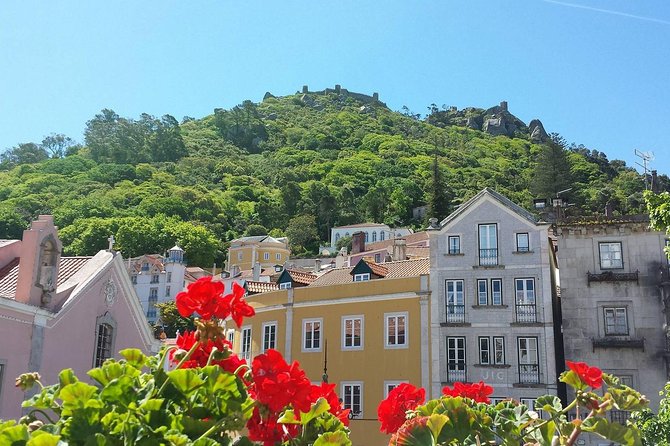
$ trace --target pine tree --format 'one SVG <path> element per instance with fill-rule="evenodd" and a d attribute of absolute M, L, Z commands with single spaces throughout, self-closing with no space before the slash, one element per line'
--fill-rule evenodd
<path fill-rule="evenodd" d="M 449 201 L 447 190 L 447 185 L 443 174 L 440 168 L 439 163 L 437 147 L 435 143 L 434 157 L 432 167 L 432 176 L 430 186 L 428 208 L 429 206 L 429 211 L 428 216 L 432 218 L 436 218 L 440 221 L 448 215 Z"/>
<path fill-rule="evenodd" d="M 559 144 L 552 141 L 545 145 L 537 156 L 530 187 L 532 193 L 538 198 L 551 198 L 556 196 L 557 192 L 571 188 L 573 183 L 572 181 L 571 168 L 567 150 Z"/>

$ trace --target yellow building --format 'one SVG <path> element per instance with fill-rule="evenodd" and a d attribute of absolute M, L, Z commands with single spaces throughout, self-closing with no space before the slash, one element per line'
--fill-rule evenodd
<path fill-rule="evenodd" d="M 350 426 L 353 446 L 379 446 L 388 444 L 389 436 L 380 433 L 377 412 L 378 404 L 395 385 L 405 382 L 428 389 L 430 382 L 430 325 L 429 258 L 376 264 L 365 258 L 353 267 L 332 269 L 304 287 L 283 289 L 248 296 L 247 300 L 256 310 L 256 316 L 247 320 L 241 329 L 229 329 L 228 334 L 236 352 L 248 359 L 270 348 L 280 350 L 288 361 L 298 360 L 313 383 L 320 383 L 324 378 L 337 385 L 336 389 L 346 408 L 352 409 L 353 416 Z"/>
<path fill-rule="evenodd" d="M 265 235 L 263 236 L 249 236 L 233 240 L 228 250 L 227 266 L 229 271 L 243 271 L 252 269 L 256 262 L 260 263 L 260 268 L 270 268 L 276 265 L 282 265 L 289 259 L 290 251 L 286 238 L 276 238 Z"/>

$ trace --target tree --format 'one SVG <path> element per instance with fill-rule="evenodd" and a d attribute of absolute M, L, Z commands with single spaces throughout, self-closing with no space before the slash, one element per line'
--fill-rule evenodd
<path fill-rule="evenodd" d="M 24 217 L 21 214 L 11 207 L 7 206 L 2 206 L 0 209 L 0 239 L 22 239 L 23 230 L 27 228 L 28 223 Z"/>
<path fill-rule="evenodd" d="M 431 178 L 428 197 L 429 215 L 432 218 L 437 218 L 439 222 L 448 215 L 449 207 L 449 199 L 447 191 L 447 185 L 442 171 L 441 171 L 438 159 L 438 142 L 435 142 L 433 159 L 431 173 Z"/>
<path fill-rule="evenodd" d="M 252 224 L 246 227 L 245 236 L 260 236 L 267 235 L 268 231 L 266 227 L 258 224 Z"/>
<path fill-rule="evenodd" d="M 664 389 L 661 393 L 663 397 L 660 402 L 658 413 L 654 414 L 649 408 L 633 414 L 634 423 L 640 431 L 644 446 L 670 446 L 670 382 L 665 385 Z"/>
<path fill-rule="evenodd" d="M 535 161 L 530 188 L 535 197 L 540 198 L 550 198 L 555 196 L 559 192 L 570 188 L 573 184 L 571 170 L 571 166 L 567 151 L 560 145 L 551 141 L 542 147 Z"/>
<path fill-rule="evenodd" d="M 316 218 L 312 215 L 300 215 L 291 219 L 288 224 L 286 231 L 286 235 L 293 250 L 297 253 L 303 253 L 305 252 L 315 254 L 318 250 L 320 241 L 317 228 Z"/>
<path fill-rule="evenodd" d="M 338 251 L 345 247 L 347 248 L 347 252 L 351 252 L 352 244 L 352 237 L 350 236 L 345 236 L 341 238 L 336 242 L 335 246 Z"/>
<path fill-rule="evenodd" d="M 0 167 L 9 168 L 22 164 L 27 164 L 38 163 L 49 158 L 45 149 L 35 143 L 29 142 L 31 143 L 22 143 L 0 155 Z"/>
<path fill-rule="evenodd" d="M 75 144 L 72 139 L 62 134 L 57 134 L 53 133 L 48 136 L 44 137 L 42 141 L 41 146 L 44 150 L 50 154 L 51 158 L 63 158 L 66 154 L 69 148 Z"/>
<path fill-rule="evenodd" d="M 645 191 L 644 196 L 649 214 L 650 218 L 650 226 L 655 229 L 661 231 L 665 231 L 666 234 L 670 235 L 670 192 L 664 192 L 660 194 L 655 194 L 650 191 Z M 665 249 L 668 256 L 670 259 L 670 245 L 667 245 Z"/>
<path fill-rule="evenodd" d="M 191 331 L 195 330 L 195 325 L 193 319 L 183 317 L 178 311 L 174 301 L 169 301 L 155 304 L 159 312 L 159 318 L 156 324 L 157 327 L 160 326 L 168 338 L 175 338 L 177 330 L 178 331 L 183 334 L 186 330 Z"/>

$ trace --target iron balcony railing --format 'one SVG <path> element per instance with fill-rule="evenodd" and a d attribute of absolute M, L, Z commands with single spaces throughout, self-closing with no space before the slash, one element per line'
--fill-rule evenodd
<path fill-rule="evenodd" d="M 451 383 L 458 382 L 467 382 L 466 364 L 462 362 L 455 362 L 449 361 L 447 369 L 447 382 Z"/>
<path fill-rule="evenodd" d="M 465 305 L 456 305 L 452 304 L 447 306 L 447 312 L 446 319 L 448 323 L 465 323 Z"/>
<path fill-rule="evenodd" d="M 535 304 L 516 304 L 516 322 L 521 323 L 532 323 L 537 322 L 537 310 Z"/>
<path fill-rule="evenodd" d="M 612 410 L 609 412 L 610 416 L 611 422 L 626 425 L 627 420 L 630 418 L 630 414 L 632 414 L 628 411 L 620 410 Z"/>
<path fill-rule="evenodd" d="M 492 249 L 479 249 L 479 262 L 480 266 L 493 266 L 498 265 L 498 251 L 497 247 Z"/>
<path fill-rule="evenodd" d="M 539 373 L 539 364 L 519 364 L 519 383 L 526 384 L 539 384 L 540 380 Z"/>

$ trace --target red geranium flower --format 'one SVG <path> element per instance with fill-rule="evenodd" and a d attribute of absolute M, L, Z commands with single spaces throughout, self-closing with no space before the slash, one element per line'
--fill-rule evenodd
<path fill-rule="evenodd" d="M 582 382 L 587 385 L 595 389 L 599 389 L 602 385 L 602 371 L 596 367 L 592 367 L 587 364 L 583 362 L 576 362 L 566 361 L 566 363 L 571 370 L 576 373 Z"/>
<path fill-rule="evenodd" d="M 232 293 L 225 296 L 223 299 L 226 310 L 230 315 L 237 325 L 239 327 L 241 327 L 244 317 L 251 317 L 255 315 L 255 310 L 243 298 L 246 290 L 236 282 L 233 282 L 232 289 Z"/>
<path fill-rule="evenodd" d="M 299 432 L 299 425 L 291 424 L 281 424 L 277 422 L 279 414 L 270 412 L 263 417 L 261 415 L 258 407 L 255 407 L 252 416 L 247 422 L 248 436 L 249 440 L 262 442 L 264 446 L 274 446 L 278 443 L 288 440 L 297 436 Z"/>
<path fill-rule="evenodd" d="M 289 366 L 278 351 L 270 349 L 263 354 L 256 356 L 252 363 L 253 391 L 258 402 L 266 405 L 272 412 L 279 412 L 290 403 L 298 412 L 309 412 L 311 405 L 310 396 L 311 384 L 304 372 L 296 361 Z"/>
<path fill-rule="evenodd" d="M 493 393 L 493 388 L 482 381 L 478 383 L 467 383 L 455 382 L 452 390 L 449 386 L 445 386 L 442 390 L 443 395 L 455 397 L 458 396 L 469 398 L 476 402 L 490 404 L 490 399 L 487 397 Z"/>
<path fill-rule="evenodd" d="M 201 342 L 188 359 L 182 364 L 181 368 L 186 368 L 205 367 L 214 348 L 227 354 L 226 359 L 212 360 L 211 365 L 218 365 L 230 373 L 234 374 L 237 372 L 238 376 L 243 377 L 245 370 L 239 369 L 241 365 L 247 364 L 245 361 L 232 352 L 232 346 L 229 341 L 222 339 L 218 339 L 215 341 L 209 340 Z M 197 341 L 196 333 L 187 331 L 183 334 L 178 334 L 176 341 L 176 345 L 182 350 L 189 351 Z M 170 351 L 170 360 L 173 364 L 177 364 L 179 360 L 174 358 L 175 350 Z"/>
<path fill-rule="evenodd" d="M 228 316 L 228 309 L 222 296 L 224 289 L 224 284 L 219 281 L 213 281 L 211 276 L 207 276 L 199 279 L 187 287 L 187 291 L 183 291 L 177 294 L 176 299 L 176 306 L 180 314 L 184 317 L 189 317 L 195 312 L 199 314 L 202 319 L 208 320 L 215 316 L 222 319 Z"/>
<path fill-rule="evenodd" d="M 402 383 L 393 389 L 389 393 L 386 399 L 382 401 L 378 407 L 378 418 L 381 423 L 380 431 L 389 434 L 395 433 L 405 422 L 406 418 L 406 411 L 414 409 L 425 401 L 425 390 L 406 383 Z"/>
<path fill-rule="evenodd" d="M 311 403 L 315 403 L 320 397 L 324 397 L 326 399 L 330 406 L 329 412 L 337 417 L 345 426 L 349 426 L 349 417 L 350 409 L 343 409 L 342 404 L 334 390 L 335 384 L 322 383 L 321 385 L 311 385 L 310 398 Z"/>

